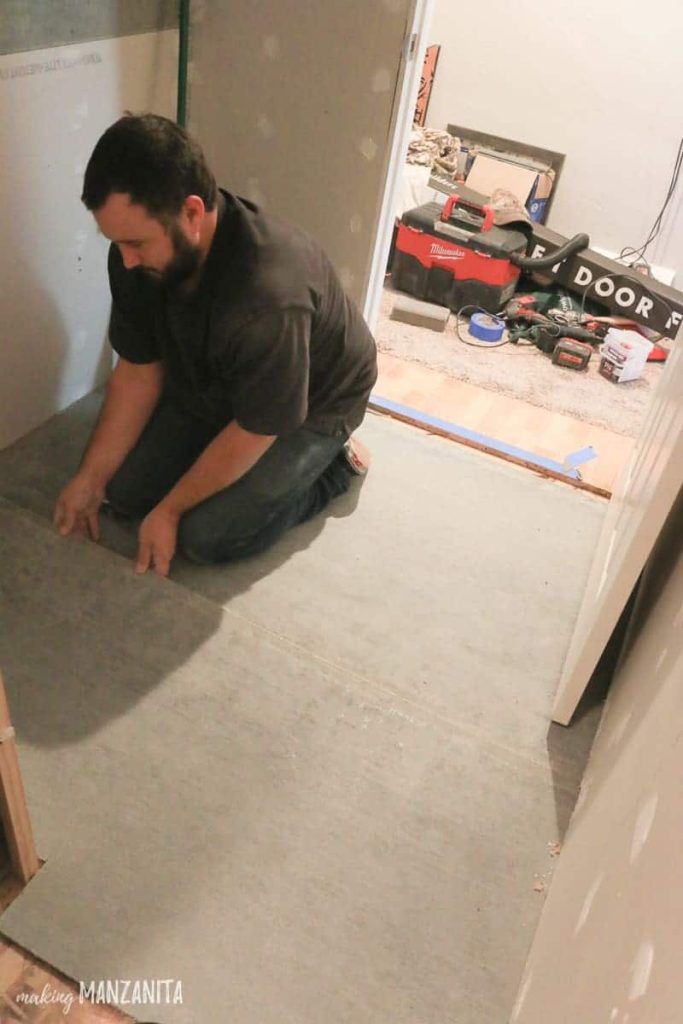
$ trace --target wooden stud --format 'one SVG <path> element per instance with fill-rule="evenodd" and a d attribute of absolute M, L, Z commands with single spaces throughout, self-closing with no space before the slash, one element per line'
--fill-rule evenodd
<path fill-rule="evenodd" d="M 40 862 L 36 852 L 18 760 L 15 740 L 2 676 L 0 673 L 0 816 L 9 853 L 12 871 L 24 885 L 36 874 L 40 866 Z"/>

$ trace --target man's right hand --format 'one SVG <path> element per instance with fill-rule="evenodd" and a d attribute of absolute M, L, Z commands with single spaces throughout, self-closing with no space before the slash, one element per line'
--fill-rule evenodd
<path fill-rule="evenodd" d="M 74 532 L 90 538 L 95 541 L 99 540 L 99 528 L 98 513 L 104 497 L 103 487 L 96 485 L 89 477 L 77 473 L 62 491 L 57 500 L 53 520 L 61 535 L 66 536 Z"/>

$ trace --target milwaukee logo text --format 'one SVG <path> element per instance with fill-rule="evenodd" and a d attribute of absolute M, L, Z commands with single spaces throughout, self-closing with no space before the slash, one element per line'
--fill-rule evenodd
<path fill-rule="evenodd" d="M 458 260 L 464 259 L 466 254 L 463 250 L 457 249 L 449 249 L 442 246 L 437 243 L 432 243 L 430 247 L 430 255 L 441 259 Z"/>

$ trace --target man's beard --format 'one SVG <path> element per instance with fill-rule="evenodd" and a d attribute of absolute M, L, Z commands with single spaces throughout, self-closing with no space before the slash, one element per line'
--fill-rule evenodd
<path fill-rule="evenodd" d="M 159 287 L 171 292 L 179 291 L 182 285 L 187 283 L 197 272 L 202 264 L 200 246 L 191 243 L 180 229 L 177 224 L 171 224 L 168 231 L 173 247 L 173 256 L 170 262 L 162 272 L 148 272 L 148 276 L 157 283 Z"/>

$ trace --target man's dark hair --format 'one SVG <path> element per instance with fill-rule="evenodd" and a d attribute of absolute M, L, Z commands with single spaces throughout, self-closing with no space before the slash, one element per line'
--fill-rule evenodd
<path fill-rule="evenodd" d="M 151 215 L 162 221 L 179 213 L 188 195 L 200 196 L 209 212 L 216 206 L 218 186 L 199 145 L 182 127 L 167 118 L 152 114 L 136 115 L 126 114 L 107 129 L 97 142 L 86 168 L 81 199 L 89 211 L 99 210 L 112 192 L 129 194 L 133 203 L 143 205 Z"/>

